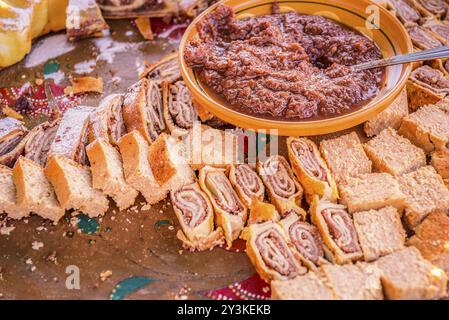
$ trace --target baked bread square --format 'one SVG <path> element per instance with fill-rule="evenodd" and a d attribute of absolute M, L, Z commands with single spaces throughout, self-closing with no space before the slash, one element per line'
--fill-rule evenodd
<path fill-rule="evenodd" d="M 98 138 L 87 147 L 87 153 L 91 167 L 93 188 L 100 190 L 105 194 L 111 197 L 116 203 L 120 210 L 124 210 L 133 205 L 139 193 L 130 185 L 125 181 L 121 155 L 108 141 L 103 138 Z"/>
<path fill-rule="evenodd" d="M 21 207 L 17 204 L 17 194 L 13 179 L 13 172 L 11 168 L 1 165 L 0 166 L 0 213 L 7 213 L 9 218 L 16 219 L 20 219 L 29 215 L 29 211 L 25 208 Z"/>
<path fill-rule="evenodd" d="M 377 171 L 390 173 L 394 176 L 398 176 L 415 170 L 426 165 L 426 156 L 423 150 L 415 146 L 407 139 L 397 134 L 396 130 L 388 128 L 366 143 L 364 146 L 365 151 L 373 163 L 374 166 Z"/>
<path fill-rule="evenodd" d="M 178 142 L 175 138 L 164 133 L 163 133 L 149 146 L 148 156 L 148 160 L 155 179 L 159 184 L 170 191 L 179 189 L 185 185 L 195 182 L 196 178 L 195 174 L 187 162 L 182 144 Z"/>
<path fill-rule="evenodd" d="M 351 132 L 350 134 L 344 135 L 334 139 L 324 140 L 320 143 L 320 150 L 336 181 L 339 183 L 347 177 L 356 176 L 360 174 L 372 172 L 372 164 L 365 152 L 359 138 L 355 132 Z"/>
<path fill-rule="evenodd" d="M 405 196 L 401 191 L 398 181 L 394 177 L 387 173 L 370 173 L 360 175 L 357 177 L 350 177 L 340 184 L 340 191 L 341 203 L 347 206 L 350 213 L 353 213 L 359 211 L 366 211 L 372 209 L 379 209 L 388 206 L 392 206 L 402 213 L 405 205 Z"/>
<path fill-rule="evenodd" d="M 410 114 L 404 118 L 398 133 L 407 138 L 413 143 L 424 150 L 425 152 L 429 153 L 435 150 L 441 150 L 445 148 L 449 140 L 449 113 L 447 113 L 437 106 L 433 105 L 427 105 L 420 108 L 415 112 Z"/>
<path fill-rule="evenodd" d="M 404 222 L 412 229 L 419 225 L 428 214 L 435 211 L 449 212 L 449 191 L 445 185 L 443 179 L 436 172 L 432 166 L 425 166 L 413 172 L 406 174 L 399 178 L 400 187 L 402 191 L 406 196 Z"/>
<path fill-rule="evenodd" d="M 382 300 L 383 298 L 382 288 L 380 280 L 380 270 L 374 265 L 362 263 L 338 265 L 327 264 L 323 265 L 319 270 L 326 282 L 333 292 L 334 296 L 339 300 Z"/>
<path fill-rule="evenodd" d="M 148 151 L 149 147 L 147 142 L 141 134 L 136 130 L 135 130 L 121 137 L 118 144 L 122 158 L 125 179 L 132 187 L 140 192 L 144 197 L 148 204 L 155 204 L 162 200 L 167 196 L 169 189 L 165 186 L 161 186 L 155 179 L 148 160 Z"/>
<path fill-rule="evenodd" d="M 390 106 L 383 111 L 364 123 L 364 131 L 368 137 L 371 137 L 377 135 L 385 129 L 390 128 L 397 130 L 400 126 L 403 118 L 408 114 L 408 107 L 407 92 L 405 88 L 400 94 L 393 102 Z"/>
<path fill-rule="evenodd" d="M 449 179 L 449 150 L 448 148 L 444 148 L 444 149 L 433 152 L 431 158 L 431 165 L 435 168 L 439 175 L 444 179 Z"/>
<path fill-rule="evenodd" d="M 411 247 L 407 247 L 379 259 L 376 263 L 381 272 L 381 280 L 386 298 L 392 300 L 407 300 L 430 299 L 439 299 L 447 296 L 447 277 L 444 271 L 434 266 L 422 257 L 418 249 Z"/>
<path fill-rule="evenodd" d="M 109 209 L 109 202 L 105 196 L 100 191 L 93 188 L 92 183 L 92 176 L 89 167 L 81 165 L 70 159 L 60 156 L 53 156 L 49 158 L 47 166 L 45 169 L 45 174 L 53 186 L 55 190 L 57 197 L 60 202 L 62 207 L 68 210 L 73 209 L 78 210 L 86 214 L 90 217 L 97 217 L 102 215 Z"/>
<path fill-rule="evenodd" d="M 372 261 L 403 248 L 405 240 L 405 234 L 399 214 L 396 208 L 392 207 L 386 207 L 381 209 L 357 212 L 353 214 L 354 223 L 358 236 L 360 245 L 364 255 L 365 261 Z"/>
<path fill-rule="evenodd" d="M 447 273 L 449 272 L 449 217 L 446 213 L 440 212 L 435 212 L 428 215 L 425 219 L 415 230 L 415 234 L 408 240 L 407 244 L 415 247 L 421 252 L 422 256 L 436 266 L 442 269 Z"/>
<path fill-rule="evenodd" d="M 322 278 L 316 272 L 310 272 L 305 275 L 288 280 L 275 280 L 271 282 L 271 299 L 276 300 L 334 300 L 335 298 L 332 291 Z"/>
<path fill-rule="evenodd" d="M 21 156 L 16 162 L 13 168 L 13 180 L 16 187 L 17 195 L 17 205 L 20 207 L 35 213 L 46 219 L 51 220 L 56 223 L 64 216 L 65 212 L 64 208 L 59 203 L 55 194 L 55 191 L 44 173 L 44 169 L 38 164 L 29 159 Z"/>

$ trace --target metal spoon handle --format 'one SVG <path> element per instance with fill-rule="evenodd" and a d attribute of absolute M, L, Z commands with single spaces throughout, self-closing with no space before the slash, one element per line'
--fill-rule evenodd
<path fill-rule="evenodd" d="M 396 56 L 389 58 L 382 59 L 368 62 L 352 66 L 350 67 L 355 71 L 360 71 L 369 69 L 401 64 L 420 61 L 436 59 L 441 58 L 449 58 L 449 45 L 436 48 L 412 53 L 403 55 Z"/>

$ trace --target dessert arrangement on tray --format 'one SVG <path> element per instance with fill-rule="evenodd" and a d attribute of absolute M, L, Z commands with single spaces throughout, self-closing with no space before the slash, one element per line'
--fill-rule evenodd
<path fill-rule="evenodd" d="M 219 246 L 230 249 L 236 241 L 245 241 L 246 253 L 259 276 L 270 286 L 272 299 L 442 299 L 448 297 L 449 253 L 449 101 L 449 63 L 443 59 L 415 65 L 406 87 L 390 106 L 359 128 L 327 137 L 285 137 L 287 154 L 258 155 L 257 161 L 248 161 L 248 134 L 225 123 L 195 103 L 181 76 L 176 51 L 148 66 L 139 80 L 125 91 L 108 95 L 95 107 L 77 105 L 33 127 L 26 127 L 21 116 L 13 106 L 3 106 L 0 129 L 0 212 L 16 221 L 34 215 L 62 224 L 65 214 L 84 214 L 92 218 L 104 216 L 112 204 L 125 211 L 134 205 L 140 193 L 149 206 L 168 198 L 180 225 L 176 235 L 184 249 L 194 252 L 212 250 Z M 240 108 L 277 117 L 319 117 L 324 114 L 346 112 L 351 106 L 370 99 L 380 85 L 382 72 L 376 69 L 353 75 L 341 64 L 354 53 L 367 60 L 380 55 L 375 43 L 333 22 L 276 11 L 270 16 L 236 22 L 232 8 L 221 5 L 198 25 L 202 39 L 190 44 L 186 59 L 193 67 L 202 69 L 202 80 Z M 278 90 L 284 80 L 299 77 L 287 71 L 277 77 L 251 77 L 251 57 L 242 56 L 241 43 L 258 50 L 269 42 L 275 47 L 281 46 L 276 39 L 278 30 L 270 27 L 273 20 L 308 25 L 308 32 L 317 34 L 317 24 L 325 25 L 357 44 L 333 60 L 320 60 L 327 72 L 321 78 L 331 96 L 318 95 L 315 88 L 299 95 L 295 86 Z M 449 43 L 449 4 L 444 1 L 408 0 L 378 1 L 404 22 L 417 51 Z M 192 17 L 209 5 L 199 0 L 185 8 L 187 1 L 97 1 L 86 6 L 84 31 L 66 29 L 70 40 L 96 35 L 107 27 L 100 10 L 106 18 L 159 17 L 182 10 Z M 289 41 L 280 53 L 270 50 L 276 59 L 267 55 L 266 66 L 257 65 L 261 73 L 284 53 L 286 60 L 276 66 L 285 71 L 291 61 L 299 60 L 296 71 L 314 78 L 319 67 L 300 61 L 312 52 L 323 55 L 312 46 L 313 37 L 304 40 L 311 46 L 298 47 L 292 35 L 287 35 Z M 31 48 L 31 38 L 23 50 L 5 57 L 0 51 L 0 67 L 19 61 Z M 52 27 L 52 18 L 37 32 L 30 29 L 32 38 L 66 26 Z M 233 56 L 247 62 L 245 71 L 235 62 L 234 69 L 226 67 Z M 19 34 L 12 31 L 0 43 L 18 40 Z M 244 34 L 232 35 L 228 31 L 237 25 Z M 227 48 L 228 57 L 210 43 Z"/>

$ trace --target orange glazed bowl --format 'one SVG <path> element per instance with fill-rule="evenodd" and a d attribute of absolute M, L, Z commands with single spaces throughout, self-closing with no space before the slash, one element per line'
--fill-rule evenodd
<path fill-rule="evenodd" d="M 244 18 L 272 13 L 273 0 L 225 0 L 209 8 L 195 19 L 187 29 L 181 41 L 179 51 L 179 64 L 184 81 L 192 93 L 194 102 L 221 119 L 236 126 L 257 131 L 267 131 L 273 134 L 288 136 L 302 136 L 319 135 L 334 132 L 353 127 L 373 117 L 389 106 L 399 94 L 405 86 L 412 67 L 408 64 L 387 67 L 385 71 L 385 78 L 384 83 L 377 96 L 364 106 L 346 114 L 326 119 L 292 121 L 272 120 L 247 114 L 237 111 L 224 99 L 218 99 L 217 94 L 202 84 L 195 71 L 187 65 L 184 59 L 184 54 L 187 44 L 198 36 L 196 27 L 196 23 L 220 4 L 224 4 L 231 7 L 235 10 L 237 18 Z M 318 15 L 329 18 L 358 31 L 370 38 L 378 45 L 384 57 L 389 57 L 412 52 L 413 48 L 411 41 L 403 25 L 387 10 L 376 5 L 368 0 L 359 0 L 355 1 L 341 0 L 284 1 L 278 0 L 279 12 L 296 11 L 303 14 Z M 378 18 L 379 25 L 376 26 L 367 21 L 376 21 L 376 19 L 366 19 L 370 17 Z"/>

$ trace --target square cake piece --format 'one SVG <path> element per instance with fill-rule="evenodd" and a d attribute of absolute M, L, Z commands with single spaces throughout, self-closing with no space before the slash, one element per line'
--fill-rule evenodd
<path fill-rule="evenodd" d="M 369 120 L 364 124 L 364 130 L 367 136 L 370 137 L 377 135 L 385 129 L 388 128 L 399 129 L 403 118 L 408 114 L 408 107 L 407 92 L 405 88 L 401 93 L 393 102 L 390 106 L 380 113 Z"/>
<path fill-rule="evenodd" d="M 406 197 L 405 204 L 405 222 L 409 228 L 413 229 L 422 222 L 423 219 L 430 213 L 436 211 L 449 212 L 449 191 L 440 175 L 438 175 L 432 166 L 425 166 L 413 172 L 406 174 L 399 178 L 400 188 Z"/>
<path fill-rule="evenodd" d="M 387 173 L 370 173 L 360 175 L 357 177 L 350 177 L 340 184 L 340 189 L 341 203 L 347 206 L 350 213 L 353 213 L 359 211 L 366 211 L 372 209 L 379 209 L 388 206 L 392 206 L 402 213 L 405 205 L 405 196 L 401 191 L 398 181 L 394 177 Z"/>
<path fill-rule="evenodd" d="M 407 138 L 413 143 L 428 153 L 429 153 L 435 150 L 440 150 L 445 148 L 449 140 L 449 114 L 447 113 L 437 106 L 433 105 L 427 105 L 420 108 L 415 112 L 404 118 L 398 133 Z"/>
<path fill-rule="evenodd" d="M 392 300 L 407 300 L 430 299 L 439 299 L 447 296 L 447 277 L 444 271 L 434 266 L 422 257 L 418 249 L 411 247 L 410 246 L 379 259 L 376 264 L 381 271 L 381 280 L 386 298 Z"/>
<path fill-rule="evenodd" d="M 377 136 L 372 139 L 365 144 L 364 147 L 366 153 L 373 163 L 376 169 L 381 172 L 386 172 L 396 176 L 413 171 L 421 167 L 426 165 L 426 156 L 423 150 L 415 146 L 407 139 L 397 134 L 397 132 L 393 129 L 389 128 L 384 130 Z"/>
<path fill-rule="evenodd" d="M 428 215 L 425 219 L 415 230 L 415 234 L 408 240 L 407 244 L 414 246 L 420 251 L 424 258 L 428 260 L 433 264 L 448 273 L 449 271 L 449 217 L 446 213 L 440 212 L 435 212 Z"/>
<path fill-rule="evenodd" d="M 364 255 L 365 261 L 372 261 L 403 248 L 405 240 L 405 233 L 397 209 L 393 207 L 387 207 L 377 210 L 373 210 L 357 212 L 353 215 L 355 227 L 358 235 L 360 245 Z"/>
<path fill-rule="evenodd" d="M 275 280 L 271 282 L 271 298 L 274 300 L 331 300 L 335 299 L 332 291 L 317 273 L 313 272 L 308 272 L 306 275 L 300 276 L 290 280 Z"/>
<path fill-rule="evenodd" d="M 355 132 L 351 132 L 350 134 L 344 135 L 337 138 L 322 141 L 320 144 L 320 152 L 328 165 L 335 179 L 338 183 L 346 177 L 350 177 L 365 173 L 370 173 L 372 170 L 372 164 L 367 156 L 359 139 Z"/>
<path fill-rule="evenodd" d="M 335 265 L 330 264 L 326 264 L 320 267 L 319 273 L 321 273 L 326 280 L 325 281 L 331 288 L 336 298 L 340 300 L 382 300 L 383 298 L 382 288 L 380 280 L 380 271 L 374 264 L 360 263 L 355 264 Z"/>
<path fill-rule="evenodd" d="M 432 153 L 431 162 L 431 164 L 442 177 L 444 179 L 449 179 L 449 148 L 444 148 L 446 149 L 439 150 Z"/>

